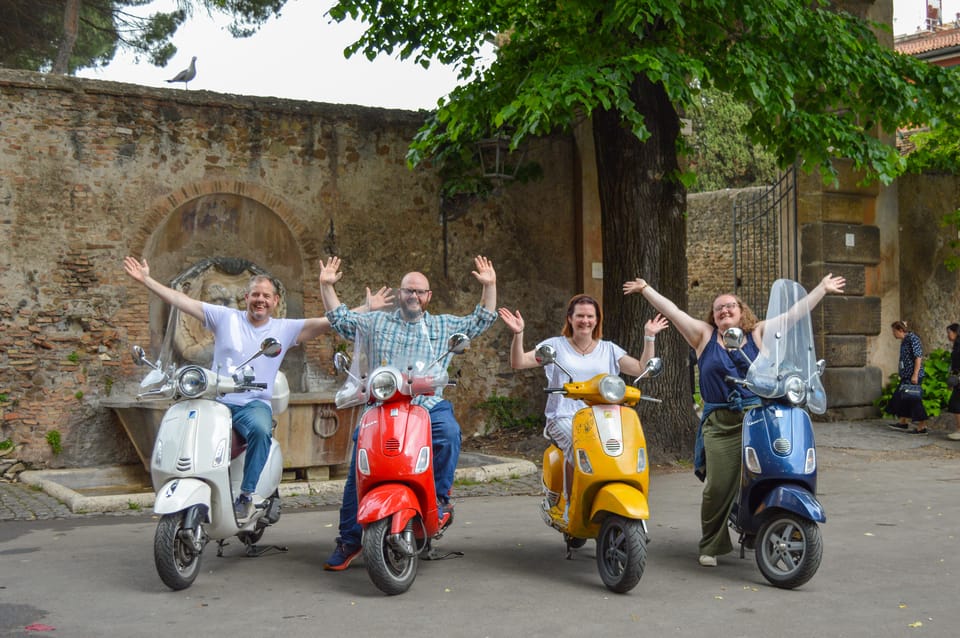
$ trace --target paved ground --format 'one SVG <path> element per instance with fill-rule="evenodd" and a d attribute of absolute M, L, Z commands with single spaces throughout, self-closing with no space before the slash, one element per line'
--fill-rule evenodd
<path fill-rule="evenodd" d="M 933 431 L 927 436 L 908 435 L 888 429 L 884 420 L 816 423 L 815 427 L 821 463 L 842 462 L 846 454 L 868 459 L 941 457 L 955 455 L 960 459 L 960 442 L 948 440 L 944 431 Z M 455 487 L 455 498 L 480 496 L 523 495 L 540 494 L 540 475 L 531 467 L 524 473 L 515 469 L 498 473 L 498 460 L 487 455 L 464 452 L 457 472 L 460 479 Z M 63 503 L 43 491 L 25 484 L 2 481 L 0 485 L 0 520 L 38 520 L 68 518 L 87 518 L 99 516 L 136 516 L 148 513 L 142 510 L 121 507 L 109 512 L 74 513 Z M 285 509 L 328 507 L 340 506 L 340 489 L 331 489 L 319 494 L 286 496 L 284 502 Z"/>

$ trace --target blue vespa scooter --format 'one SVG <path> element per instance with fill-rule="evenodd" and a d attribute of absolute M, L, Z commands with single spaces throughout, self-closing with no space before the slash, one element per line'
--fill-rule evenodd
<path fill-rule="evenodd" d="M 761 403 L 745 412 L 742 431 L 742 454 L 740 491 L 730 513 L 729 524 L 740 536 L 740 558 L 744 557 L 745 549 L 754 549 L 757 565 L 764 577 L 777 588 L 793 589 L 809 581 L 819 568 L 822 555 L 822 543 L 818 524 L 826 521 L 824 510 L 816 498 L 817 462 L 813 428 L 808 412 L 822 414 L 826 408 L 826 396 L 820 379 L 826 363 L 815 359 L 812 325 L 804 288 L 793 280 L 779 279 L 772 286 L 760 352 L 741 379 L 727 378 L 761 398 Z M 734 357 L 742 357 L 743 330 L 732 328 L 723 333 L 724 344 Z"/>

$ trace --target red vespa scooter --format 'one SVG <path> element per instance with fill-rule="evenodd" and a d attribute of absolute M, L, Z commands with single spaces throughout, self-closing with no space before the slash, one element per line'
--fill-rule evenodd
<path fill-rule="evenodd" d="M 461 354 L 469 348 L 469 338 L 461 333 L 450 337 L 447 350 L 434 361 L 396 361 L 376 367 L 368 373 L 370 358 L 362 346 L 368 341 L 358 337 L 352 362 L 343 352 L 335 355 L 335 366 L 339 372 L 347 371 L 348 379 L 337 395 L 337 407 L 342 408 L 361 405 L 368 406 L 360 418 L 356 450 L 358 521 L 364 528 L 363 557 L 371 580 L 384 594 L 395 595 L 407 591 L 415 580 L 419 557 L 429 551 L 431 539 L 439 539 L 452 521 L 451 513 L 439 514 L 433 472 L 431 423 L 428 410 L 410 402 L 417 396 L 430 395 L 448 384 L 447 371 L 437 365 L 448 353 Z"/>

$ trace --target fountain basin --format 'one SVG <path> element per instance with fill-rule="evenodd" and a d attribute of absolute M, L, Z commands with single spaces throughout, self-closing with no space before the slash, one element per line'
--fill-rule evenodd
<path fill-rule="evenodd" d="M 297 478 L 314 479 L 329 478 L 333 467 L 348 463 L 351 444 L 351 431 L 358 415 L 356 407 L 338 411 L 333 400 L 334 394 L 325 392 L 291 393 L 288 409 L 276 417 L 275 436 L 283 453 L 284 469 L 303 475 Z M 114 411 L 135 448 L 145 470 L 149 473 L 150 457 L 163 416 L 172 401 L 139 401 L 134 398 L 104 400 L 101 405 Z"/>

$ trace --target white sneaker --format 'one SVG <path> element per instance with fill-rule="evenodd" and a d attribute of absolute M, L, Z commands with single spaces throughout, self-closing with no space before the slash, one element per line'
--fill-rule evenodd
<path fill-rule="evenodd" d="M 951 440 L 960 440 L 960 430 L 947 434 L 947 438 Z"/>
<path fill-rule="evenodd" d="M 712 567 L 716 567 L 718 563 L 717 564 L 717 559 L 715 556 L 705 555 L 699 555 L 699 563 L 701 566 Z"/>

